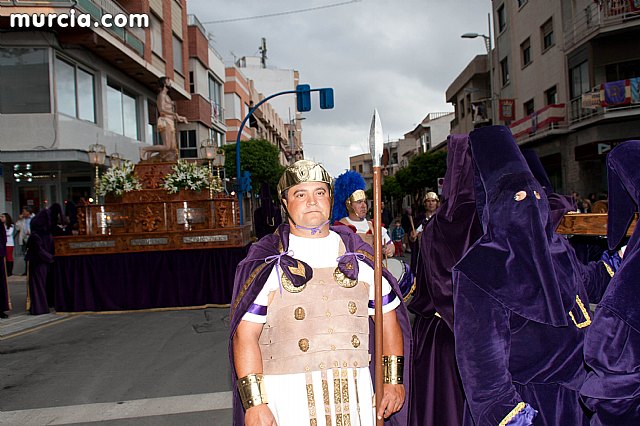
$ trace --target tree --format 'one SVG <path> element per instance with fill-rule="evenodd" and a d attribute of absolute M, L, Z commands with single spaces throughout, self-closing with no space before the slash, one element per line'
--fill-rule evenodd
<path fill-rule="evenodd" d="M 275 188 L 280 177 L 284 171 L 284 167 L 279 162 L 279 148 L 266 140 L 256 139 L 240 142 L 240 154 L 241 170 L 251 172 L 252 188 L 257 192 L 263 182 L 267 182 L 271 188 Z M 236 177 L 236 143 L 228 144 L 223 146 L 225 153 L 225 171 L 227 177 Z"/>
<path fill-rule="evenodd" d="M 412 195 L 414 199 L 418 199 L 428 190 L 434 190 L 437 186 L 437 179 L 444 176 L 446 169 L 446 157 L 447 153 L 444 151 L 437 151 L 437 152 L 421 154 L 412 158 L 409 163 L 408 167 L 399 170 L 395 175 L 395 177 L 403 193 Z"/>

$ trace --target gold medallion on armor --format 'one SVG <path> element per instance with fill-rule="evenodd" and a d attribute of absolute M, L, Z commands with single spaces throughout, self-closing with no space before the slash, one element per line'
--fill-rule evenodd
<path fill-rule="evenodd" d="M 353 335 L 351 341 L 352 345 L 354 348 L 358 348 L 360 345 L 360 341 L 357 335 Z"/>
<path fill-rule="evenodd" d="M 348 310 L 351 315 L 355 314 L 357 310 L 357 306 L 355 302 L 351 301 L 348 304 Z"/>
<path fill-rule="evenodd" d="M 304 319 L 306 315 L 305 310 L 301 307 L 297 307 L 294 311 L 294 318 L 297 320 L 302 320 Z"/>
<path fill-rule="evenodd" d="M 294 285 L 291 280 L 287 278 L 285 274 L 281 274 L 281 280 L 282 286 L 285 290 L 291 293 L 299 293 L 303 291 L 306 287 L 306 283 L 298 287 L 294 286 Z"/>
<path fill-rule="evenodd" d="M 299 340 L 298 344 L 301 351 L 306 352 L 309 350 L 309 340 L 305 338 Z"/>
<path fill-rule="evenodd" d="M 358 282 L 358 280 L 356 279 L 352 279 L 348 278 L 345 274 L 341 272 L 339 268 L 336 268 L 333 275 L 335 280 L 341 287 L 348 288 L 352 288 L 356 286 Z"/>

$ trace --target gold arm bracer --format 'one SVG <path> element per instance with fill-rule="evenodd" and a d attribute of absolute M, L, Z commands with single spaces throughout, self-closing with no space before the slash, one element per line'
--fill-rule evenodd
<path fill-rule="evenodd" d="M 383 380 L 384 384 L 403 384 L 403 378 L 404 356 L 391 355 L 389 356 L 383 356 L 383 373 L 384 375 Z"/>
<path fill-rule="evenodd" d="M 264 378 L 262 374 L 250 374 L 237 380 L 237 385 L 242 404 L 245 411 L 255 406 L 268 403 L 264 382 Z"/>

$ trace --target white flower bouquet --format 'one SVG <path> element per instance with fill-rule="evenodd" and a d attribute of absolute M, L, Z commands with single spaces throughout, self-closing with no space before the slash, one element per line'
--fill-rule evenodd
<path fill-rule="evenodd" d="M 98 195 L 104 196 L 109 193 L 113 193 L 118 196 L 120 196 L 127 192 L 138 190 L 142 190 L 142 186 L 134 173 L 134 163 L 125 160 L 120 167 L 112 167 L 107 170 L 101 178 L 97 190 Z"/>
<path fill-rule="evenodd" d="M 165 189 L 170 193 L 177 193 L 180 189 L 184 189 L 198 191 L 208 187 L 210 178 L 208 168 L 200 166 L 195 163 L 183 160 L 179 160 L 172 168 L 173 172 L 167 175 L 164 180 L 163 187 Z"/>

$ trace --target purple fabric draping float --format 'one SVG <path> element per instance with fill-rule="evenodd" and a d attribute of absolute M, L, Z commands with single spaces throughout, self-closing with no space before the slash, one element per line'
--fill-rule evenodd
<path fill-rule="evenodd" d="M 588 407 L 595 412 L 592 421 L 592 425 L 640 425 L 640 288 L 639 284 L 640 270 L 640 227 L 636 227 L 630 238 L 621 264 L 605 294 L 597 307 L 593 323 L 587 333 L 584 350 L 585 359 L 591 370 L 580 391 L 582 397 Z M 608 239 L 609 249 L 617 249 L 623 239 L 640 202 L 640 174 L 637 169 L 640 162 L 640 140 L 624 142 L 612 150 L 607 159 L 609 186 Z"/>
<path fill-rule="evenodd" d="M 467 135 L 450 135 L 448 143 L 447 170 L 444 179 L 442 203 L 435 215 L 426 225 L 420 242 L 420 261 L 417 268 L 416 291 L 408 307 L 415 315 L 413 327 L 414 350 L 413 355 L 414 368 L 413 387 L 410 397 L 410 425 L 456 426 L 461 424 L 464 404 L 464 394 L 456 363 L 453 330 L 453 294 L 451 269 L 467 250 L 482 234 L 482 229 L 476 214 L 473 167 Z"/>
<path fill-rule="evenodd" d="M 231 303 L 232 285 L 236 266 L 246 255 L 248 247 L 243 248 L 229 248 L 144 252 L 139 253 L 91 255 L 56 257 L 52 271 L 55 294 L 55 306 L 57 312 L 111 311 L 130 310 L 176 307 L 197 307 L 207 305 L 225 305 Z"/>

